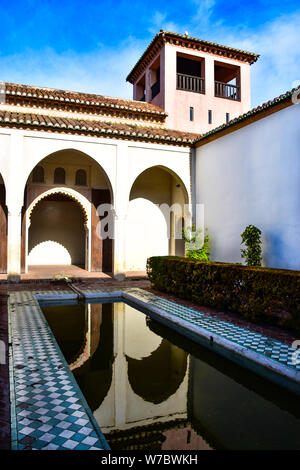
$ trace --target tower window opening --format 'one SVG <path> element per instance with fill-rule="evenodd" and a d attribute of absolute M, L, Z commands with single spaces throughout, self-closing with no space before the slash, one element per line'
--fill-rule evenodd
<path fill-rule="evenodd" d="M 208 110 L 208 124 L 212 124 L 212 110 Z"/>

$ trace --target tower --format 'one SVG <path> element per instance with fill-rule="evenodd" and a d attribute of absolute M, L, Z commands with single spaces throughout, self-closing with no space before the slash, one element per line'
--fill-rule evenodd
<path fill-rule="evenodd" d="M 166 124 L 168 128 L 198 133 L 204 133 L 250 110 L 250 66 L 258 59 L 259 55 L 191 37 L 161 30 L 154 38 L 129 74 L 126 80 L 133 84 L 133 99 L 148 102 L 161 108 L 168 113 Z"/>

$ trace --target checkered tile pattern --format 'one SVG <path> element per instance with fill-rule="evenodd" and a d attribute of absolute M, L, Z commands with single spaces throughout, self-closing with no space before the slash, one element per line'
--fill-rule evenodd
<path fill-rule="evenodd" d="M 107 444 L 88 407 L 74 379 L 32 294 L 24 292 L 17 292 L 10 295 L 10 311 L 11 333 L 13 349 L 13 372 L 15 420 L 13 433 L 16 437 L 13 448 L 21 450 L 26 449 L 35 450 L 40 449 L 91 450 L 108 449 Z"/>
<path fill-rule="evenodd" d="M 300 371 L 300 363 L 296 364 L 292 357 L 297 349 L 292 346 L 270 338 L 261 334 L 225 321 L 201 312 L 192 308 L 181 305 L 138 288 L 126 289 L 130 295 L 160 309 L 173 316 L 191 323 L 234 343 L 238 344 L 274 360 L 290 368 Z"/>

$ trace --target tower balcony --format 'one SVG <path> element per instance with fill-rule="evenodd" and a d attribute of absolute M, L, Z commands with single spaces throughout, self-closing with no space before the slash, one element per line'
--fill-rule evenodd
<path fill-rule="evenodd" d="M 177 73 L 177 89 L 187 91 L 205 94 L 205 79 L 201 77 L 179 73 Z"/>
<path fill-rule="evenodd" d="M 240 86 L 238 86 L 222 82 L 216 81 L 215 82 L 215 96 L 217 97 L 224 98 L 237 101 L 240 101 Z"/>

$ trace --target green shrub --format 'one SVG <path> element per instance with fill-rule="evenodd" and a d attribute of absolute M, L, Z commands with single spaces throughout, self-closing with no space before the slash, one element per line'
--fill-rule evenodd
<path fill-rule="evenodd" d="M 230 311 L 256 322 L 261 322 L 294 330 L 300 333 L 300 272 L 296 271 L 258 267 L 250 267 L 237 264 L 213 262 L 209 261 L 205 262 L 186 258 L 174 257 L 152 257 L 147 260 L 147 273 L 152 285 L 157 289 L 175 295 L 180 298 L 194 301 L 201 305 L 213 307 L 217 309 Z"/>
<path fill-rule="evenodd" d="M 261 231 L 256 227 L 252 225 L 248 225 L 244 231 L 241 235 L 242 239 L 242 244 L 245 244 L 246 248 L 241 250 L 241 257 L 246 259 L 246 266 L 261 266 L 262 262 L 262 258 L 261 256 L 262 252 L 261 247 Z"/>

